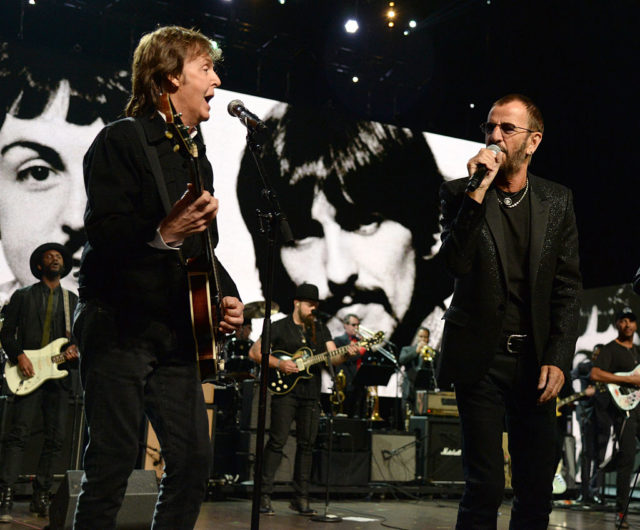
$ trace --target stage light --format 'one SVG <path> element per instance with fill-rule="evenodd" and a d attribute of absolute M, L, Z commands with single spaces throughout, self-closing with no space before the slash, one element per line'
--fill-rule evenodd
<path fill-rule="evenodd" d="M 353 19 L 348 19 L 346 23 L 344 25 L 346 32 L 351 33 L 356 33 L 358 31 L 359 27 L 357 20 Z"/>
<path fill-rule="evenodd" d="M 393 9 L 389 9 L 387 13 L 387 17 L 390 18 L 394 18 L 396 14 L 394 10 Z"/>
<path fill-rule="evenodd" d="M 359 81 L 359 77 L 357 76 L 353 76 L 352 78 L 352 82 L 354 83 L 358 83 Z"/>
<path fill-rule="evenodd" d="M 31 5 L 36 5 L 36 0 L 29 0 L 28 4 L 29 3 Z"/>
<path fill-rule="evenodd" d="M 474 109 L 475 108 L 475 104 L 474 103 L 470 103 L 470 105 L 469 105 L 471 109 Z"/>
<path fill-rule="evenodd" d="M 418 23 L 414 20 L 410 20 L 409 23 L 409 27 L 412 28 L 416 28 L 417 24 Z"/>
<path fill-rule="evenodd" d="M 286 4 L 285 3 L 285 0 L 278 0 L 278 3 L 282 5 Z"/>
<path fill-rule="evenodd" d="M 391 28 L 393 28 L 395 24 L 394 23 L 391 19 L 388 23 L 388 27 Z"/>
<path fill-rule="evenodd" d="M 404 30 L 403 34 L 404 36 L 408 36 L 409 34 L 409 30 Z"/>

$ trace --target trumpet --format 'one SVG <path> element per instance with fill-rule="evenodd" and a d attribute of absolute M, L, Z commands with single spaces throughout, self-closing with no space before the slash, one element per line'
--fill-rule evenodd
<path fill-rule="evenodd" d="M 427 345 L 424 345 L 417 349 L 418 354 L 422 357 L 424 363 L 425 362 L 432 362 L 434 358 L 436 353 L 434 349 Z"/>

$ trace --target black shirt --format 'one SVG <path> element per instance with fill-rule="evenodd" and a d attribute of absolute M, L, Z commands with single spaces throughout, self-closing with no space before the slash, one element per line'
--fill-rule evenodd
<path fill-rule="evenodd" d="M 600 353 L 593 362 L 593 366 L 611 373 L 626 372 L 632 371 L 638 364 L 640 360 L 640 352 L 635 344 L 632 348 L 624 347 L 614 340 L 602 347 Z M 612 405 L 612 399 L 608 392 L 596 393 L 595 399 L 596 405 L 602 408 L 606 408 Z M 622 411 L 615 406 L 610 409 L 622 415 Z M 636 408 L 633 412 L 637 414 L 640 409 Z"/>
<path fill-rule="evenodd" d="M 530 217 L 530 194 L 523 198 L 526 187 L 514 194 L 508 194 L 496 188 L 500 201 L 504 202 L 505 197 L 510 197 L 513 203 L 523 199 L 517 206 L 509 208 L 500 203 L 500 208 L 507 253 L 506 257 L 508 297 L 503 328 L 506 332 L 525 333 L 530 332 L 530 302 L 529 269 Z"/>
<path fill-rule="evenodd" d="M 303 326 L 295 324 L 291 315 L 274 323 L 271 329 L 271 343 L 272 351 L 280 350 L 292 354 L 301 348 L 306 346 L 311 349 L 314 354 L 326 352 L 326 342 L 332 340 L 330 333 L 324 324 L 320 322 L 315 322 L 315 341 L 312 329 L 303 330 Z M 292 392 L 296 397 L 308 399 L 319 399 L 321 387 L 321 363 L 309 367 L 309 371 L 315 376 L 310 379 L 299 379 Z"/>
<path fill-rule="evenodd" d="M 634 345 L 630 348 L 626 348 L 614 340 L 602 347 L 602 348 L 597 358 L 592 365 L 610 373 L 625 372 L 630 372 L 637 366 L 640 361 L 638 347 Z"/>

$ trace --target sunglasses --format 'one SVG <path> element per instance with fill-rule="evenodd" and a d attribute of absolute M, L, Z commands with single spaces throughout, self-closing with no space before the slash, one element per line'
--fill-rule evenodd
<path fill-rule="evenodd" d="M 523 127 L 520 127 L 510 123 L 504 123 L 498 124 L 490 122 L 485 122 L 480 124 L 480 130 L 486 135 L 491 135 L 496 127 L 500 128 L 504 135 L 509 135 L 513 134 L 517 132 L 537 132 Z"/>

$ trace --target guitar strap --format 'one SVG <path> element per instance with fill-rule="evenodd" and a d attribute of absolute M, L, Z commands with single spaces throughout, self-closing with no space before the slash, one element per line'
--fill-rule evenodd
<path fill-rule="evenodd" d="M 71 319 L 70 310 L 69 293 L 67 289 L 61 288 L 62 290 L 64 310 L 65 322 L 65 334 L 68 339 L 72 338 L 71 337 Z"/>
<path fill-rule="evenodd" d="M 171 209 L 171 205 L 159 158 L 156 149 L 151 147 L 148 143 L 141 123 L 136 118 L 129 118 L 133 123 L 138 134 L 141 144 L 150 164 L 151 168 L 162 203 L 166 213 L 168 214 Z"/>

